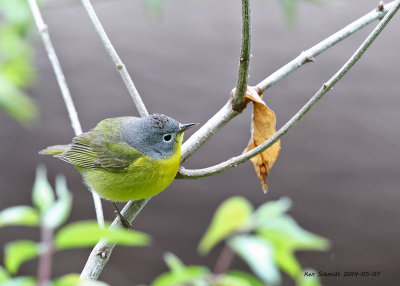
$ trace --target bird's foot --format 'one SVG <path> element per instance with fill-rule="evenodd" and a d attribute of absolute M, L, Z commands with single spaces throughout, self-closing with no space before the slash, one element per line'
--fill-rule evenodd
<path fill-rule="evenodd" d="M 123 227 L 127 229 L 131 228 L 131 225 L 129 221 L 125 219 L 125 218 L 119 211 L 115 210 L 114 212 L 118 218 L 119 218 L 121 223 Z"/>
<path fill-rule="evenodd" d="M 120 220 L 121 223 L 123 227 L 127 229 L 131 228 L 131 225 L 129 221 L 122 215 L 117 206 L 115 203 L 116 202 L 112 202 L 113 206 L 114 204 L 115 209 L 114 213 L 117 215 Z"/>

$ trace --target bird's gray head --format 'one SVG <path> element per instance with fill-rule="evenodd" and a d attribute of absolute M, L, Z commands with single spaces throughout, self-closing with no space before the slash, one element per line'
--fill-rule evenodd
<path fill-rule="evenodd" d="M 141 118 L 131 117 L 123 123 L 122 134 L 124 139 L 129 145 L 137 149 L 145 155 L 158 159 L 163 159 L 172 156 L 176 150 L 177 144 L 181 144 L 182 136 L 183 131 L 195 125 L 194 123 L 186 124 L 181 124 L 169 117 L 162 114 L 155 114 Z"/>

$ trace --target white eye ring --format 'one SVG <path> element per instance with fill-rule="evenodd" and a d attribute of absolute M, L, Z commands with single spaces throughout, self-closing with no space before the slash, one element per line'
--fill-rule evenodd
<path fill-rule="evenodd" d="M 172 137 L 172 135 L 171 134 L 167 134 L 163 136 L 163 140 L 166 142 L 167 142 L 171 141 Z"/>

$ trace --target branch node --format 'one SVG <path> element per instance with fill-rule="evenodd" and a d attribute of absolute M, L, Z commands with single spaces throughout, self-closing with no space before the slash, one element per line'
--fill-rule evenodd
<path fill-rule="evenodd" d="M 99 256 L 103 259 L 106 259 L 108 257 L 109 251 L 109 247 L 107 246 L 103 246 L 105 247 L 101 248 L 97 254 Z"/>
<path fill-rule="evenodd" d="M 259 96 L 261 96 L 263 93 L 262 89 L 258 86 L 255 86 L 253 87 Z"/>
<path fill-rule="evenodd" d="M 379 24 L 374 29 L 353 55 L 350 58 L 327 82 L 323 84 L 322 88 L 315 93 L 311 99 L 288 121 L 274 134 L 262 143 L 253 149 L 214 166 L 195 170 L 185 170 L 185 174 L 181 174 L 181 178 L 187 177 L 194 178 L 204 177 L 220 173 L 246 161 L 250 159 L 256 155 L 261 153 L 275 143 L 300 121 L 315 105 L 319 101 L 323 98 L 332 87 L 345 76 L 348 72 L 358 61 L 386 26 L 393 16 L 400 8 L 400 0 L 396 0 L 388 12 Z"/>
<path fill-rule="evenodd" d="M 315 60 L 315 58 L 311 56 L 306 57 L 303 61 L 302 64 L 311 63 L 309 62 L 314 62 Z"/>
<path fill-rule="evenodd" d="M 116 66 L 118 70 L 122 70 L 123 68 L 123 64 L 119 63 L 120 64 L 116 64 L 118 65 Z"/>
<path fill-rule="evenodd" d="M 380 1 L 377 7 L 377 10 L 381 12 L 384 10 L 384 4 L 386 4 L 382 1 Z"/>
<path fill-rule="evenodd" d="M 48 32 L 48 25 L 44 24 L 39 30 L 39 34 L 43 34 Z"/>
<path fill-rule="evenodd" d="M 236 92 L 236 88 L 232 90 L 230 100 L 229 98 L 229 102 L 231 106 L 232 110 L 238 113 L 241 113 L 246 107 L 248 102 L 247 100 L 243 100 L 237 103 L 236 104 L 234 100 Z M 245 99 L 245 96 L 244 97 Z"/>

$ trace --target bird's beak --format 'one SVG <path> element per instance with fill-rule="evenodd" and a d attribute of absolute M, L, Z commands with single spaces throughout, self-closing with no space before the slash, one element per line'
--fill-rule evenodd
<path fill-rule="evenodd" d="M 179 129 L 178 134 L 182 133 L 188 129 L 194 126 L 200 124 L 198 123 L 190 123 L 186 124 L 181 124 L 179 125 Z"/>

